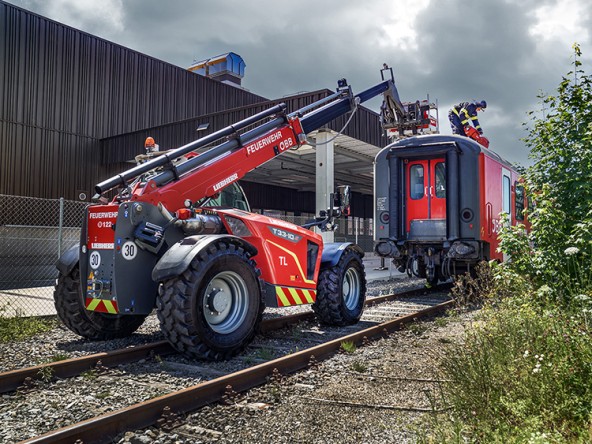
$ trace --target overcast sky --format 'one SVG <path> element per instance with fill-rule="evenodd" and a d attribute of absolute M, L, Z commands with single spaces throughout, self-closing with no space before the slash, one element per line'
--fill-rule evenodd
<path fill-rule="evenodd" d="M 465 100 L 486 99 L 488 110 L 480 115 L 480 121 L 493 149 L 512 162 L 528 164 L 527 151 L 520 139 L 526 134 L 521 123 L 527 121 L 526 112 L 540 108 L 537 97 L 538 92 L 553 93 L 564 75 L 570 70 L 573 59 L 572 43 L 577 42 L 582 46 L 584 68 L 589 74 L 592 57 L 592 2 L 585 0 L 486 0 L 469 2 L 465 0 L 306 0 L 286 2 L 274 1 L 198 0 L 7 0 L 14 4 L 47 17 L 181 67 L 188 67 L 192 62 L 230 51 L 238 53 L 247 62 L 243 87 L 268 98 L 276 98 L 298 92 L 335 87 L 337 78 L 346 77 L 356 93 L 379 82 L 382 62 L 394 67 L 397 85 L 402 101 L 431 98 L 439 102 L 442 133 L 450 134 L 447 113 L 451 105 Z"/>

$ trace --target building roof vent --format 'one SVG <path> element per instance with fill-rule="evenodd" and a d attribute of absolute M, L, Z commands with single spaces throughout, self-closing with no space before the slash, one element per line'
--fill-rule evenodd
<path fill-rule="evenodd" d="M 221 54 L 221 55 L 193 63 L 188 69 L 190 71 L 226 83 L 230 83 L 241 86 L 241 81 L 244 75 L 245 63 L 241 56 L 232 52 Z"/>

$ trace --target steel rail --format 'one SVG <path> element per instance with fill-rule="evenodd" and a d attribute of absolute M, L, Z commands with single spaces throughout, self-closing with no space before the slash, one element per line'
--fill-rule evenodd
<path fill-rule="evenodd" d="M 79 439 L 86 444 L 111 442 L 117 435 L 126 431 L 144 428 L 156 423 L 166 408 L 177 414 L 186 413 L 218 401 L 225 395 L 229 386 L 236 392 L 242 392 L 266 383 L 269 377 L 276 372 L 285 375 L 293 373 L 308 367 L 312 359 L 318 362 L 329 358 L 339 350 L 343 342 L 350 341 L 357 345 L 363 344 L 365 340 L 380 337 L 418 319 L 436 314 L 453 306 L 455 301 L 451 300 L 371 327 L 286 356 L 190 387 L 93 418 L 23 441 L 24 444 L 71 443 Z"/>
<path fill-rule="evenodd" d="M 138 346 L 133 346 L 121 349 L 87 355 L 60 361 L 52 362 L 0 373 L 0 394 L 13 391 L 22 386 L 27 378 L 33 379 L 41 379 L 43 375 L 51 374 L 52 377 L 61 378 L 67 378 L 79 375 L 83 372 L 94 368 L 99 364 L 104 367 L 112 367 L 137 361 L 157 355 L 164 356 L 178 353 L 168 341 L 164 340 Z M 314 312 L 305 312 L 263 320 L 260 326 L 260 331 L 264 333 L 280 329 L 314 317 Z"/>
<path fill-rule="evenodd" d="M 0 373 L 0 394 L 11 392 L 22 386 L 28 378 L 33 380 L 42 378 L 42 375 L 50 374 L 57 378 L 67 378 L 79 375 L 83 372 L 94 368 L 99 364 L 104 367 L 112 367 L 137 361 L 157 355 L 164 356 L 178 353 L 167 341 L 159 341 L 153 343 L 105 352 L 98 353 L 60 361 L 43 364 Z M 270 332 L 314 318 L 314 313 L 312 311 L 265 319 L 261 324 L 259 330 L 263 333 Z M 426 289 L 417 289 L 368 299 L 365 306 L 370 306 L 394 299 L 415 296 L 426 292 Z M 435 287 L 434 290 L 441 290 L 446 287 Z"/>

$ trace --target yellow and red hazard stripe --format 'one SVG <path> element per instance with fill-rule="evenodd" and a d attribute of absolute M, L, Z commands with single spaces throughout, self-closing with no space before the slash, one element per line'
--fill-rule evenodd
<path fill-rule="evenodd" d="M 117 302 L 115 301 L 103 299 L 94 298 L 90 298 L 86 297 L 85 306 L 87 310 L 92 311 L 112 314 L 116 314 L 119 312 Z"/>
<path fill-rule="evenodd" d="M 290 287 L 276 286 L 276 295 L 278 307 L 293 306 L 295 305 L 310 304 L 314 303 L 316 299 L 316 290 L 307 289 Z"/>

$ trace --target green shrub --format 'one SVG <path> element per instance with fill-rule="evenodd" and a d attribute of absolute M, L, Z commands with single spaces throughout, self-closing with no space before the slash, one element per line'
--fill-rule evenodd
<path fill-rule="evenodd" d="M 569 316 L 559 311 L 540 311 L 525 304 L 520 308 L 503 304 L 495 310 L 489 310 L 481 327 L 471 330 L 463 346 L 451 349 L 442 362 L 445 381 L 444 394 L 446 401 L 467 426 L 473 438 L 485 442 L 526 442 L 532 434 L 543 433 L 562 439 L 579 441 L 589 438 L 592 410 L 592 340 L 585 316 Z"/>
<path fill-rule="evenodd" d="M 561 82 L 555 95 L 541 96 L 545 113 L 532 112 L 529 133 L 525 140 L 535 163 L 524 172 L 527 197 L 535 202 L 534 210 L 527 214 L 532 229 L 528 233 L 523 225 L 512 227 L 505 221 L 500 237 L 500 249 L 511 258 L 502 264 L 492 264 L 492 284 L 487 291 L 487 304 L 481 324 L 469 331 L 463 345 L 451 345 L 442 362 L 444 402 L 451 407 L 447 415 L 432 415 L 431 432 L 419 436 L 421 442 L 459 442 L 534 443 L 592 442 L 592 219 L 592 78 L 581 69 L 579 45 L 574 45 L 575 56 L 574 69 Z M 459 289 L 468 292 L 467 300 L 481 291 L 469 278 Z"/>

